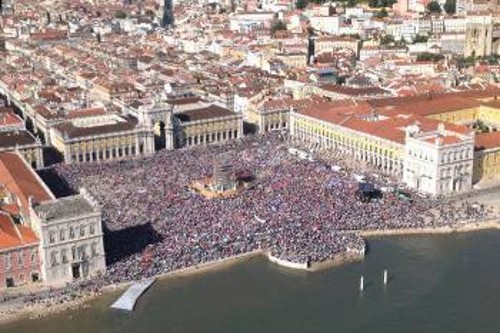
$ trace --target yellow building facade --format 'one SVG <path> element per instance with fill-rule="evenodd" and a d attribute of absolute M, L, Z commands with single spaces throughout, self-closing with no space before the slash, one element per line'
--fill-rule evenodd
<path fill-rule="evenodd" d="M 474 168 L 473 181 L 476 183 L 480 181 L 485 181 L 492 180 L 500 178 L 500 147 L 495 148 L 476 152 L 474 156 Z"/>
<path fill-rule="evenodd" d="M 109 121 L 101 123 L 94 123 L 92 127 L 79 126 L 74 123 L 65 123 L 55 126 L 51 130 L 51 142 L 55 149 L 61 153 L 64 159 L 67 164 L 90 162 L 97 162 L 124 159 L 142 155 L 148 155 L 154 153 L 154 133 L 150 130 L 137 125 L 137 121 L 132 116 L 126 117 L 116 116 L 117 123 L 113 123 Z"/>
<path fill-rule="evenodd" d="M 429 118 L 445 122 L 457 124 L 471 125 L 479 121 L 488 126 L 493 130 L 500 129 L 500 104 L 493 100 L 491 101 L 482 103 L 476 107 L 463 109 L 459 109 L 447 112 L 431 115 Z M 495 142 L 489 142 L 488 149 L 482 149 L 480 135 L 477 140 L 478 142 L 477 149 L 474 158 L 474 171 L 473 182 L 486 181 L 492 180 L 500 178 L 500 135 L 495 146 Z M 490 133 L 494 136 L 494 133 Z"/>
<path fill-rule="evenodd" d="M 393 134 L 377 134 L 378 130 L 369 126 L 362 126 L 353 119 L 345 116 L 345 120 L 338 120 L 326 121 L 293 111 L 290 120 L 290 130 L 292 135 L 304 141 L 352 156 L 359 160 L 369 163 L 388 173 L 401 174 L 405 158 L 405 138 Z M 433 121 L 446 124 L 452 124 L 470 127 L 479 121 L 489 127 L 490 133 L 477 133 L 475 140 L 475 149 L 473 167 L 473 184 L 482 181 L 489 181 L 500 178 L 500 131 L 500 109 L 500 103 L 490 99 L 486 101 L 478 102 L 476 106 L 467 105 L 463 108 L 457 107 L 453 110 L 424 110 L 422 121 L 426 118 Z M 425 108 L 424 104 L 413 109 Z M 401 125 L 399 129 L 407 127 L 410 123 L 405 126 Z M 398 108 L 395 113 L 391 111 L 393 115 L 397 114 Z M 380 126 L 384 126 L 381 122 Z"/>
<path fill-rule="evenodd" d="M 197 109 L 183 112 L 175 115 L 179 120 L 180 125 L 174 127 L 181 129 L 175 135 L 180 146 L 187 146 L 202 145 L 223 142 L 243 137 L 243 116 L 226 109 L 215 105 L 211 105 L 205 108 Z"/>
<path fill-rule="evenodd" d="M 290 109 L 288 108 L 280 108 L 268 110 L 257 108 L 252 105 L 245 113 L 245 121 L 252 124 L 256 126 L 258 131 L 261 133 L 265 133 L 273 131 L 282 130 L 287 130 L 289 125 Z"/>
<path fill-rule="evenodd" d="M 0 152 L 13 152 L 15 151 L 21 154 L 28 164 L 37 169 L 44 167 L 43 146 L 40 140 L 39 140 L 26 130 L 16 131 L 0 132 Z"/>
<path fill-rule="evenodd" d="M 398 175 L 402 173 L 404 153 L 404 145 L 359 131 L 329 122 L 310 117 L 296 112 L 292 112 L 290 122 L 290 127 L 291 135 L 298 138 L 303 141 L 316 145 L 324 149 L 330 149 L 353 157 L 376 167 L 385 172 Z"/>

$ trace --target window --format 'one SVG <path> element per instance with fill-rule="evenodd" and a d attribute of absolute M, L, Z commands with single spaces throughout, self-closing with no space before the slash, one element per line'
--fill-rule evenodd
<path fill-rule="evenodd" d="M 97 245 L 94 241 L 91 246 L 91 253 L 92 257 L 94 257 L 98 255 L 97 250 Z"/>
<path fill-rule="evenodd" d="M 19 251 L 18 256 L 18 265 L 20 266 L 24 266 L 24 251 L 20 250 L 22 251 Z"/>
<path fill-rule="evenodd" d="M 69 230 L 69 238 L 72 239 L 75 237 L 74 227 L 72 225 Z"/>
<path fill-rule="evenodd" d="M 84 251 L 83 246 L 79 246 L 77 250 L 78 254 L 78 260 L 83 260 L 85 258 L 85 254 Z"/>
<path fill-rule="evenodd" d="M 85 235 L 85 228 L 86 227 L 82 226 L 80 228 L 80 237 L 84 237 Z"/>
<path fill-rule="evenodd" d="M 55 236 L 54 232 L 50 232 L 49 235 L 49 243 L 54 243 L 55 241 Z"/>
<path fill-rule="evenodd" d="M 36 254 L 37 254 L 36 250 L 32 250 L 30 256 L 30 261 L 31 263 L 35 263 L 36 261 Z"/>
<path fill-rule="evenodd" d="M 56 266 L 58 264 L 57 261 L 57 253 L 56 251 L 52 251 L 50 255 L 50 261 L 52 266 Z"/>
<path fill-rule="evenodd" d="M 76 260 L 77 258 L 77 252 L 75 247 L 72 247 L 71 251 L 72 253 L 72 260 Z"/>
<path fill-rule="evenodd" d="M 64 241 L 65 239 L 65 234 L 64 230 L 60 230 L 60 236 L 59 234 L 60 241 Z"/>
<path fill-rule="evenodd" d="M 4 265 L 6 269 L 11 269 L 11 255 L 10 253 L 6 253 L 5 255 L 4 253 Z"/>
<path fill-rule="evenodd" d="M 67 251 L 68 250 L 65 249 L 61 250 L 61 262 L 64 264 L 68 263 L 67 252 Z"/>
<path fill-rule="evenodd" d="M 90 234 L 93 235 L 95 234 L 95 225 L 93 224 L 91 224 L 89 230 Z"/>

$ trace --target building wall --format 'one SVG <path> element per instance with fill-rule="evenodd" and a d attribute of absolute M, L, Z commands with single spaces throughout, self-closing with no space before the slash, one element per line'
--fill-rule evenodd
<path fill-rule="evenodd" d="M 479 108 L 470 108 L 468 109 L 457 110 L 449 112 L 437 114 L 429 116 L 429 118 L 441 121 L 459 124 L 463 124 L 472 123 L 480 119 L 480 112 Z"/>
<path fill-rule="evenodd" d="M 13 152 L 17 150 L 23 157 L 29 165 L 36 169 L 44 167 L 43 148 L 41 144 L 36 144 L 38 145 L 21 146 L 4 148 L 0 148 L 0 152 Z"/>
<path fill-rule="evenodd" d="M 400 177 L 411 187 L 433 195 L 445 194 L 453 192 L 469 191 L 472 185 L 474 139 L 470 138 L 452 146 L 434 147 L 419 140 L 410 140 L 405 145 L 390 141 L 364 133 L 292 112 L 290 117 L 290 130 L 292 136 L 317 146 L 352 156 L 357 160 L 376 167 L 385 172 L 394 174 Z"/>
<path fill-rule="evenodd" d="M 35 245 L 9 250 L 0 251 L 0 289 L 7 287 L 7 279 L 12 279 L 14 286 L 18 286 L 39 281 L 40 277 L 40 261 L 38 249 L 38 244 L 33 244 Z"/>
<path fill-rule="evenodd" d="M 488 124 L 495 124 L 500 125 L 500 109 L 495 108 L 483 105 L 482 104 L 479 111 L 480 115 L 479 118 L 484 122 Z"/>
<path fill-rule="evenodd" d="M 340 17 L 338 16 L 313 16 L 309 18 L 310 20 L 311 27 L 319 31 L 331 34 L 335 34 L 334 35 L 338 33 L 340 28 Z"/>
<path fill-rule="evenodd" d="M 181 146 L 188 146 L 208 144 L 226 141 L 239 138 L 243 136 L 243 122 L 242 115 L 239 114 L 234 116 L 209 119 L 182 123 L 181 126 L 180 142 Z"/>
<path fill-rule="evenodd" d="M 71 282 L 75 278 L 73 275 L 73 264 L 81 278 L 87 278 L 99 273 L 104 273 L 106 269 L 103 239 L 101 214 L 99 213 L 88 214 L 70 219 L 54 220 L 47 223 L 42 216 L 37 222 L 39 224 L 41 236 L 42 268 L 42 276 L 46 284 L 55 285 Z"/>
<path fill-rule="evenodd" d="M 277 55 L 276 58 L 281 61 L 286 65 L 290 67 L 299 67 L 297 68 L 306 67 L 307 65 L 307 54 L 283 54 L 281 55 Z"/>
<path fill-rule="evenodd" d="M 279 109 L 271 111 L 256 110 L 254 106 L 247 111 L 245 119 L 249 123 L 255 125 L 259 133 L 265 133 L 274 131 L 279 130 L 285 130 L 289 129 L 290 109 Z"/>
<path fill-rule="evenodd" d="M 432 178 L 425 177 L 423 185 L 417 184 L 417 178 L 409 179 L 409 175 L 402 178 L 414 188 L 424 187 L 421 189 L 434 194 L 444 194 L 456 191 L 465 191 L 470 189 L 472 184 L 482 180 L 500 179 L 500 142 L 498 148 L 473 153 L 474 142 L 468 139 L 460 146 L 450 148 L 453 157 L 448 160 L 448 152 L 442 147 L 435 151 L 433 162 L 420 159 L 409 153 L 423 148 L 421 143 L 413 143 L 407 147 L 391 144 L 365 133 L 358 132 L 336 125 L 327 123 L 292 112 L 290 119 L 290 130 L 292 135 L 305 141 L 353 155 L 358 159 L 380 167 L 392 169 L 392 172 L 401 173 L 403 169 L 396 166 L 405 162 L 405 168 L 412 167 L 416 173 L 423 173 Z M 492 106 L 481 105 L 481 106 L 430 115 L 429 118 L 445 122 L 460 124 L 470 124 L 479 120 L 485 123 L 498 126 L 500 122 L 500 110 Z M 455 150 L 459 155 L 461 150 L 468 152 L 463 158 L 455 157 Z M 256 112 L 248 116 L 255 121 L 259 121 L 259 116 Z M 329 95 L 333 100 L 337 96 Z M 442 162 L 441 158 L 445 158 Z"/>
<path fill-rule="evenodd" d="M 358 41 L 354 40 L 353 41 L 345 40 L 325 40 L 321 41 L 317 40 L 315 43 L 315 53 L 317 54 L 325 51 L 326 52 L 331 52 L 336 49 L 341 48 L 349 49 L 353 51 L 358 55 L 359 51 L 359 45 Z"/>
<path fill-rule="evenodd" d="M 445 146 L 424 141 L 417 137 L 407 137 L 406 140 L 405 151 L 406 151 L 404 164 L 403 181 L 410 187 L 423 192 L 433 195 L 443 195 L 460 192 L 466 192 L 470 190 L 472 186 L 474 140 L 471 138 L 458 144 L 450 145 Z"/>
<path fill-rule="evenodd" d="M 474 154 L 474 167 L 473 182 L 486 181 L 500 179 L 500 146 L 499 148 L 490 149 L 483 151 L 479 151 Z"/>
<path fill-rule="evenodd" d="M 463 109 L 456 110 L 444 113 L 436 114 L 429 116 L 429 118 L 434 119 L 445 122 L 460 124 L 469 124 L 480 120 L 486 123 L 491 124 L 495 124 L 500 125 L 500 109 L 489 106 L 484 105 L 480 105 L 479 107 Z"/>
<path fill-rule="evenodd" d="M 283 110 L 279 110 L 268 112 L 261 113 L 261 118 L 259 127 L 259 131 L 264 133 L 271 132 L 277 130 L 284 130 L 288 129 L 289 125 L 289 118 L 290 110 L 285 109 Z"/>
<path fill-rule="evenodd" d="M 64 157 L 66 164 L 100 161 L 124 159 L 145 154 L 150 154 L 154 152 L 154 133 L 146 131 L 131 131 L 120 133 L 115 133 L 90 137 L 84 137 L 72 139 L 64 139 L 59 131 L 52 130 L 51 134 L 53 145 Z"/>
<path fill-rule="evenodd" d="M 292 136 L 313 144 L 316 144 L 323 148 L 328 148 L 341 153 L 352 156 L 361 161 L 379 168 L 383 171 L 399 175 L 401 174 L 404 154 L 404 146 L 400 144 L 369 135 L 365 133 L 356 131 L 337 125 L 329 123 L 299 114 L 295 112 L 291 112 L 290 119 L 290 130 Z"/>
<path fill-rule="evenodd" d="M 468 23 L 466 31 L 466 40 L 465 55 L 466 57 L 473 56 L 487 56 L 492 54 L 492 40 L 493 28 L 492 24 L 472 23 Z"/>

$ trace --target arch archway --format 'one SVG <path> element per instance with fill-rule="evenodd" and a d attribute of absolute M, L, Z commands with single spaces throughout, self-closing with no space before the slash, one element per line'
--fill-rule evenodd
<path fill-rule="evenodd" d="M 166 143 L 165 136 L 165 122 L 163 121 L 159 121 L 154 123 L 153 128 L 154 133 L 155 149 L 157 151 L 165 148 Z"/>

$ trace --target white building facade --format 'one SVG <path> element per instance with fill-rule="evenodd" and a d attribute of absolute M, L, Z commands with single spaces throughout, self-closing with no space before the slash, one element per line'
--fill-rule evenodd
<path fill-rule="evenodd" d="M 474 140 L 474 136 L 473 132 L 469 135 L 460 134 L 444 130 L 444 126 L 440 126 L 437 131 L 425 132 L 421 132 L 418 126 L 407 127 L 406 137 L 403 180 L 409 187 L 431 195 L 444 195 L 470 191 L 472 187 Z"/>
<path fill-rule="evenodd" d="M 104 242 L 103 241 L 102 214 L 98 205 L 85 189 L 81 189 L 78 195 L 36 203 L 30 203 L 31 217 L 31 225 L 40 238 L 41 271 L 42 279 L 49 285 L 60 285 L 84 278 L 88 278 L 99 274 L 103 274 L 106 270 Z"/>

